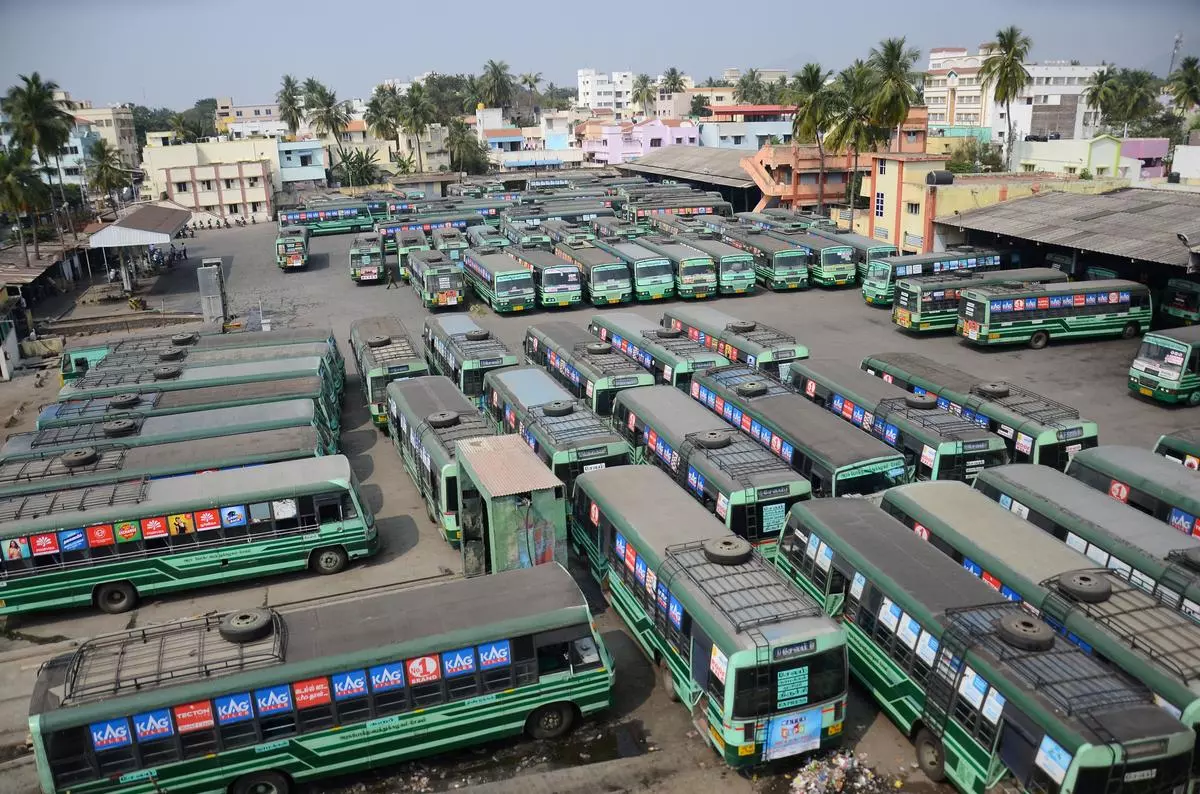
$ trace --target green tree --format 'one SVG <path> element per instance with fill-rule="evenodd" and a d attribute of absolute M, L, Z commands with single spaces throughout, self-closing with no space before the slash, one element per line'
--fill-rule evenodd
<path fill-rule="evenodd" d="M 169 120 L 169 128 L 175 138 L 182 142 L 190 142 L 196 140 L 196 133 L 189 119 L 182 113 L 173 113 Z"/>
<path fill-rule="evenodd" d="M 360 186 L 376 184 L 381 181 L 381 170 L 377 161 L 377 151 L 353 150 L 345 154 L 344 158 L 333 169 L 335 176 L 341 181 Z"/>
<path fill-rule="evenodd" d="M 786 75 L 781 75 L 778 80 L 768 84 L 766 100 L 767 104 L 773 104 L 777 105 L 784 104 L 789 94 L 790 87 Z"/>
<path fill-rule="evenodd" d="M 534 113 L 533 109 L 537 93 L 537 88 L 542 80 L 542 76 L 540 72 L 529 72 L 520 75 L 520 84 L 528 90 L 529 104 L 529 111 L 532 117 Z"/>
<path fill-rule="evenodd" d="M 507 63 L 503 61 L 489 60 L 484 64 L 483 73 L 479 79 L 482 100 L 488 107 L 503 108 L 511 106 L 514 88 L 514 81 Z"/>
<path fill-rule="evenodd" d="M 318 136 L 332 135 L 340 161 L 346 160 L 341 138 L 351 119 L 348 103 L 338 100 L 334 91 L 318 83 L 318 89 L 311 97 L 306 95 L 305 103 L 308 119 Z"/>
<path fill-rule="evenodd" d="M 678 68 L 672 66 L 667 69 L 659 86 L 659 89 L 668 94 L 680 93 L 686 90 L 686 86 L 683 74 Z"/>
<path fill-rule="evenodd" d="M 488 169 L 487 149 L 462 119 L 450 119 L 448 127 L 448 137 L 447 144 L 449 151 L 452 170 L 475 174 L 486 173 Z"/>
<path fill-rule="evenodd" d="M 164 130 L 169 128 L 169 120 L 174 111 L 168 108 L 161 107 L 152 109 L 141 105 L 133 105 L 132 110 L 135 132 L 139 145 L 145 146 L 148 131 Z"/>
<path fill-rule="evenodd" d="M 1151 115 L 1157 106 L 1156 98 L 1158 85 L 1158 80 L 1150 71 L 1141 70 L 1121 69 L 1116 80 L 1115 116 L 1114 120 L 1123 125 L 1123 137 L 1128 137 L 1129 128 L 1131 124 L 1141 121 Z"/>
<path fill-rule="evenodd" d="M 88 183 L 92 189 L 103 193 L 107 198 L 111 207 L 115 210 L 116 206 L 114 192 L 123 189 L 130 181 L 124 169 L 119 150 L 105 139 L 99 138 L 91 146 L 87 153 L 86 168 Z"/>
<path fill-rule="evenodd" d="M 873 111 L 877 86 L 875 72 L 863 61 L 859 59 L 840 72 L 829 94 L 829 129 L 826 142 L 833 150 L 852 152 L 852 174 L 857 176 L 860 152 L 869 150 L 887 138 L 888 130 L 880 125 Z M 847 198 L 851 211 L 850 224 L 853 229 L 854 211 L 859 197 L 854 185 L 855 179 L 850 179 L 850 194 Z"/>
<path fill-rule="evenodd" d="M 1004 160 L 997 147 L 989 143 L 981 143 L 976 137 L 966 137 L 952 150 L 951 155 L 947 163 L 947 170 L 957 174 L 964 174 L 984 172 L 996 172 L 1004 170 Z"/>
<path fill-rule="evenodd" d="M 700 94 L 696 94 L 691 97 L 690 104 L 689 115 L 695 117 L 701 118 L 709 116 L 712 114 L 709 104 L 709 100 L 707 96 Z"/>
<path fill-rule="evenodd" d="M 817 144 L 819 156 L 818 195 L 818 212 L 824 214 L 825 162 L 824 138 L 831 119 L 831 89 L 827 84 L 832 72 L 824 69 L 819 63 L 809 62 L 795 75 L 792 82 L 790 103 L 795 105 L 792 130 L 793 145 L 812 140 Z"/>
<path fill-rule="evenodd" d="M 276 95 L 276 99 L 279 109 L 279 119 L 286 124 L 291 136 L 296 136 L 303 119 L 303 99 L 301 89 L 295 77 L 286 73 L 282 78 L 280 88 Z"/>
<path fill-rule="evenodd" d="M 301 93 L 306 109 L 314 101 L 329 90 L 321 82 L 314 77 L 310 76 L 304 80 L 301 86 Z"/>
<path fill-rule="evenodd" d="M 465 83 L 463 87 L 463 100 L 462 107 L 464 111 L 469 113 L 474 114 L 477 109 L 479 104 L 484 103 L 483 94 L 484 96 L 483 87 L 480 79 L 473 75 L 468 75 L 465 79 Z"/>
<path fill-rule="evenodd" d="M 738 81 L 734 89 L 733 96 L 735 102 L 746 104 L 761 104 L 765 87 L 758 69 L 750 68 Z"/>
<path fill-rule="evenodd" d="M 184 111 L 184 115 L 188 118 L 191 126 L 198 138 L 216 136 L 215 119 L 217 104 L 216 98 L 205 98 L 196 101 L 192 109 Z"/>
<path fill-rule="evenodd" d="M 34 209 L 38 202 L 38 198 L 45 188 L 39 177 L 30 150 L 19 146 L 12 146 L 0 149 L 0 209 L 13 214 L 27 268 L 31 265 L 20 215 L 28 213 L 33 219 L 35 232 L 34 237 L 35 252 L 40 259 L 40 251 L 36 231 L 36 215 Z"/>
<path fill-rule="evenodd" d="M 1168 88 L 1176 106 L 1184 115 L 1200 105 L 1200 59 L 1196 56 L 1186 56 L 1181 61 L 1178 69 L 1168 77 Z"/>
<path fill-rule="evenodd" d="M 401 155 L 397 155 L 394 162 L 396 173 L 402 175 L 414 173 L 416 170 L 413 151 L 409 151 Z"/>
<path fill-rule="evenodd" d="M 876 91 L 873 110 L 876 120 L 881 126 L 894 129 L 898 148 L 900 135 L 900 127 L 907 117 L 910 109 L 918 100 L 916 86 L 919 76 L 912 67 L 920 55 L 920 50 L 908 46 L 905 37 L 883 39 L 878 46 L 871 49 L 867 64 L 876 72 Z"/>
<path fill-rule="evenodd" d="M 1024 65 L 1032 45 L 1032 40 L 1014 25 L 998 31 L 991 52 L 982 64 L 979 74 L 983 88 L 992 90 L 994 100 L 1005 107 L 1005 116 L 1007 123 L 1007 133 L 1005 139 L 1006 161 L 1010 170 L 1015 146 L 1013 117 L 1011 110 L 1012 102 L 1018 98 L 1022 90 L 1030 82 L 1030 75 Z"/>
<path fill-rule="evenodd" d="M 657 90 L 648 74 L 642 73 L 635 77 L 632 85 L 631 100 L 640 106 L 644 115 L 649 115 L 651 106 L 653 108 L 657 95 Z"/>
<path fill-rule="evenodd" d="M 8 116 L 5 125 L 17 145 L 36 153 L 42 164 L 47 165 L 53 160 L 59 181 L 59 192 L 68 225 L 73 226 L 66 200 L 60 154 L 69 139 L 74 123 L 73 116 L 61 108 L 54 98 L 54 93 L 60 89 L 56 82 L 43 80 L 36 70 L 29 75 L 18 75 L 20 83 L 11 87 L 0 103 L 0 109 Z M 59 227 L 60 241 L 66 246 Z"/>
<path fill-rule="evenodd" d="M 1113 117 L 1116 112 L 1118 72 L 1114 66 L 1106 65 L 1091 78 L 1091 82 L 1084 94 L 1084 99 L 1087 104 L 1099 113 L 1099 127 Z"/>
<path fill-rule="evenodd" d="M 425 134 L 434 119 L 434 109 L 425 93 L 423 86 L 419 83 L 413 83 L 401 98 L 398 117 L 402 131 L 415 138 L 416 146 L 418 171 L 424 171 L 423 159 L 421 144 L 421 136 Z"/>
<path fill-rule="evenodd" d="M 365 109 L 364 121 L 375 137 L 385 140 L 395 141 L 397 155 L 400 150 L 400 111 L 402 103 L 402 97 L 395 85 L 381 85 L 376 87 Z"/>

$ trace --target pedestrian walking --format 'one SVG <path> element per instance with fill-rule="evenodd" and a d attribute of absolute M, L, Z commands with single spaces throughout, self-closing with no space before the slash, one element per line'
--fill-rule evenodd
<path fill-rule="evenodd" d="M 186 243 L 182 244 L 181 258 L 184 262 L 188 260 L 188 256 L 187 252 Z"/>
<path fill-rule="evenodd" d="M 395 284 L 395 274 L 393 269 L 389 266 L 385 266 L 387 286 L 384 288 L 390 290 Z"/>

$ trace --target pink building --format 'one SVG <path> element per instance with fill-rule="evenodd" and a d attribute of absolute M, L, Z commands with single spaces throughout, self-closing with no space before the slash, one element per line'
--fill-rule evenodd
<path fill-rule="evenodd" d="M 1133 158 L 1141 161 L 1141 169 L 1140 178 L 1145 179 L 1163 177 L 1166 173 L 1164 161 L 1170 150 L 1170 141 L 1166 138 L 1128 138 L 1121 141 L 1120 157 L 1125 158 Z"/>
<path fill-rule="evenodd" d="M 615 122 L 598 125 L 587 124 L 584 133 L 583 145 L 586 161 L 607 164 L 617 164 L 634 160 L 656 149 L 674 145 L 685 145 L 696 146 L 699 142 L 699 130 L 696 124 L 690 120 L 670 119 L 648 119 L 637 123 Z"/>

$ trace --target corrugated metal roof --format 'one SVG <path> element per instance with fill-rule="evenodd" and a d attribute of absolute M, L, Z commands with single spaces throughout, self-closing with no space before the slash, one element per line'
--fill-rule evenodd
<path fill-rule="evenodd" d="M 739 188 L 753 188 L 755 183 L 741 165 L 741 159 L 747 155 L 747 150 L 679 145 L 670 146 L 644 156 L 631 163 L 623 163 L 616 166 L 619 170 L 651 174 Z"/>
<path fill-rule="evenodd" d="M 173 237 L 190 219 L 191 213 L 185 210 L 159 206 L 145 206 L 92 235 L 88 244 L 92 248 L 139 246 L 170 243 Z"/>
<path fill-rule="evenodd" d="M 1163 191 L 1125 189 L 1098 195 L 1089 195 L 1055 192 L 1019 199 L 956 215 L 937 218 L 935 222 L 953 227 L 993 233 L 1088 251 L 1186 268 L 1190 252 L 1177 236 L 1182 233 L 1193 240 L 1200 239 L 1200 195 Z"/>
<path fill-rule="evenodd" d="M 495 498 L 521 493 L 558 487 L 564 485 L 533 452 L 521 437 L 516 435 L 505 435 L 470 439 L 458 443 L 457 457 L 460 465 L 467 464 L 479 487 Z"/>

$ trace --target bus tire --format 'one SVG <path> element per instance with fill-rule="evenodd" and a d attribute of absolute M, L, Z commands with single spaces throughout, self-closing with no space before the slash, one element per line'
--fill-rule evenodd
<path fill-rule="evenodd" d="M 128 435 L 137 429 L 137 423 L 132 419 L 124 418 L 104 422 L 101 426 L 103 434 L 108 437 L 118 437 Z"/>
<path fill-rule="evenodd" d="M 126 612 L 132 609 L 136 606 L 138 599 L 136 588 L 129 581 L 118 581 L 101 584 L 97 587 L 94 594 L 94 600 L 97 607 L 102 611 L 109 614 L 118 614 Z"/>
<path fill-rule="evenodd" d="M 713 563 L 723 565 L 737 565 L 745 562 L 752 556 L 753 546 L 744 538 L 732 534 L 726 536 L 710 539 L 703 542 L 703 551 L 706 559 Z"/>
<path fill-rule="evenodd" d="M 574 406 L 572 402 L 565 400 L 556 400 L 545 404 L 542 407 L 543 412 L 546 416 L 555 417 L 559 417 L 568 415 L 573 412 Z"/>
<path fill-rule="evenodd" d="M 542 740 L 559 738 L 569 732 L 574 723 L 575 717 L 575 710 L 571 704 L 563 702 L 546 704 L 532 712 L 527 719 L 525 729 L 527 734 L 534 739 Z"/>
<path fill-rule="evenodd" d="M 390 337 L 383 335 L 370 336 L 366 341 L 366 345 L 371 348 L 375 348 L 388 345 L 391 341 Z"/>
<path fill-rule="evenodd" d="M 70 450 L 62 454 L 59 459 L 62 465 L 70 469 L 88 465 L 95 462 L 99 456 L 96 450 L 91 447 L 77 448 L 79 449 Z"/>
<path fill-rule="evenodd" d="M 187 352 L 181 348 L 176 347 L 174 348 L 169 348 L 158 353 L 157 357 L 159 361 L 167 362 L 170 361 L 175 361 L 183 359 Z"/>
<path fill-rule="evenodd" d="M 599 355 L 607 354 L 612 352 L 612 348 L 611 345 L 605 342 L 591 342 L 586 345 L 586 352 L 590 354 Z"/>
<path fill-rule="evenodd" d="M 970 390 L 982 396 L 991 399 L 1001 399 L 1009 396 L 1011 392 L 1010 388 L 1003 383 L 997 382 L 982 382 L 974 385 Z"/>
<path fill-rule="evenodd" d="M 474 329 L 466 332 L 465 337 L 468 341 L 482 341 L 487 340 L 490 336 L 489 332 L 483 329 Z"/>
<path fill-rule="evenodd" d="M 682 333 L 681 329 L 671 328 L 660 328 L 656 330 L 656 335 L 660 338 L 672 339 L 681 337 Z"/>
<path fill-rule="evenodd" d="M 715 450 L 728 446 L 732 441 L 731 432 L 723 430 L 708 430 L 696 434 L 691 438 L 697 446 L 703 449 Z"/>
<path fill-rule="evenodd" d="M 218 629 L 220 636 L 227 641 L 233 643 L 244 643 L 253 642 L 270 634 L 274 626 L 274 614 L 271 610 L 264 608 L 249 608 L 232 612 L 224 616 L 219 622 Z"/>
<path fill-rule="evenodd" d="M 924 410 L 929 410 L 937 408 L 937 399 L 927 394 L 921 394 L 909 393 L 904 397 L 904 401 L 907 406 L 915 409 Z"/>
<path fill-rule="evenodd" d="M 345 549 L 340 546 L 331 546 L 317 549 L 312 554 L 310 565 L 315 572 L 322 575 L 331 575 L 339 573 L 347 567 L 349 561 L 349 557 Z"/>
<path fill-rule="evenodd" d="M 676 688 L 673 673 L 668 663 L 662 661 L 661 682 L 664 688 L 669 701 L 674 702 L 680 702 L 681 698 Z"/>
<path fill-rule="evenodd" d="M 263 771 L 245 775 L 235 781 L 229 788 L 229 794 L 288 794 L 292 789 L 292 784 L 288 777 L 280 773 L 272 771 Z"/>
<path fill-rule="evenodd" d="M 169 365 L 161 365 L 153 369 L 152 373 L 154 380 L 169 380 L 177 377 L 182 373 L 181 367 Z"/>
<path fill-rule="evenodd" d="M 198 341 L 199 335 L 195 333 L 179 333 L 173 335 L 170 341 L 172 345 L 179 346 L 185 346 L 193 344 Z"/>
<path fill-rule="evenodd" d="M 1123 339 L 1132 339 L 1140 334 L 1140 326 L 1138 322 L 1134 321 L 1129 321 L 1124 327 L 1121 335 Z"/>
<path fill-rule="evenodd" d="M 1050 626 L 1038 619 L 1021 611 L 1006 615 L 996 622 L 997 633 L 1002 641 L 1015 648 L 1027 651 L 1043 651 L 1051 649 L 1054 645 L 1055 633 Z"/>
<path fill-rule="evenodd" d="M 768 390 L 767 386 L 764 382 L 758 381 L 747 381 L 737 385 L 736 390 L 739 395 L 752 398 L 766 394 Z"/>
<path fill-rule="evenodd" d="M 728 324 L 727 329 L 736 333 L 742 333 L 754 331 L 756 327 L 756 323 L 753 321 L 736 320 Z"/>
<path fill-rule="evenodd" d="M 438 411 L 427 416 L 426 421 L 432 428 L 439 429 L 450 427 L 458 423 L 458 413 L 454 411 Z"/>
<path fill-rule="evenodd" d="M 110 398 L 108 404 L 110 408 L 124 409 L 136 406 L 140 401 L 140 395 L 136 393 L 121 393 Z"/>
<path fill-rule="evenodd" d="M 1033 333 L 1028 343 L 1030 348 L 1037 350 L 1042 349 L 1046 347 L 1050 339 L 1049 333 L 1043 330 L 1040 330 Z"/>
<path fill-rule="evenodd" d="M 1200 389 L 1197 389 L 1190 394 L 1187 399 L 1187 405 L 1193 407 L 1200 406 Z"/>
<path fill-rule="evenodd" d="M 1084 603 L 1101 603 L 1108 600 L 1112 594 L 1112 587 L 1110 581 L 1098 574 L 1084 570 L 1064 573 L 1058 576 L 1055 583 L 1058 590 L 1072 599 Z"/>
<path fill-rule="evenodd" d="M 942 783 L 945 779 L 944 752 L 942 742 L 926 728 L 922 728 L 918 731 L 914 742 L 914 746 L 917 765 L 926 776 L 934 783 Z"/>

